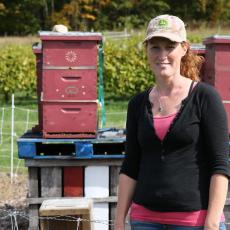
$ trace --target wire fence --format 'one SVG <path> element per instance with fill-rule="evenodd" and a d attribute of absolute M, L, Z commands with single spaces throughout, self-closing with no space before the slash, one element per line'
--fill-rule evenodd
<path fill-rule="evenodd" d="M 109 229 L 109 227 L 114 226 L 114 220 L 101 220 L 91 219 L 91 220 L 79 217 L 66 215 L 64 216 L 49 216 L 45 217 L 39 216 L 41 217 L 36 217 L 28 215 L 28 213 L 24 211 L 15 209 L 0 209 L 0 224 L 2 220 L 3 221 L 8 221 L 10 225 L 12 230 L 19 230 L 19 220 L 23 219 L 28 222 L 33 220 L 34 218 L 35 220 L 40 222 L 40 223 L 45 221 L 47 223 L 46 224 L 52 221 L 58 222 L 63 224 L 63 221 L 66 225 L 69 222 L 75 223 L 75 229 L 78 230 L 80 229 L 80 224 L 84 222 L 89 222 L 93 224 L 96 224 L 107 225 Z M 130 229 L 130 225 L 128 220 L 125 224 L 126 226 L 126 230 Z M 225 222 L 227 228 L 228 230 L 230 226 L 230 222 Z"/>
<path fill-rule="evenodd" d="M 114 225 L 114 220 L 109 220 L 87 219 L 75 216 L 65 215 L 62 216 L 58 215 L 51 217 L 53 216 L 49 216 L 45 217 L 43 216 L 35 217 L 30 215 L 25 211 L 18 209 L 0 209 L 0 223 L 4 221 L 6 226 L 7 224 L 11 226 L 11 229 L 15 230 L 19 230 L 19 224 L 24 221 L 25 225 L 28 225 L 29 220 L 30 221 L 34 221 L 45 222 L 46 224 L 53 221 L 58 222 L 63 224 L 63 223 L 67 224 L 69 222 L 75 223 L 76 228 L 73 228 L 77 230 L 80 229 L 80 224 L 84 222 L 88 222 L 93 224 L 97 224 L 105 225 L 109 227 Z M 125 229 L 129 229 L 129 222 L 127 220 L 126 225 L 128 228 Z"/>

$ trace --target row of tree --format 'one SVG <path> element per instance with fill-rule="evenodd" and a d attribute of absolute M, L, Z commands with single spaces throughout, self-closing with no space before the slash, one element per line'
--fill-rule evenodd
<path fill-rule="evenodd" d="M 80 30 L 84 31 L 95 30 L 107 30 L 122 29 L 126 28 L 131 29 L 139 29 L 146 25 L 147 21 L 154 16 L 166 13 L 177 15 L 179 16 L 191 25 L 196 26 L 201 22 L 205 22 L 214 25 L 227 23 L 230 18 L 230 0 L 170 0 L 55 0 L 0 0 L 0 35 L 20 35 L 35 34 L 39 30 L 50 30 L 54 24 L 64 24 L 71 30 Z"/>

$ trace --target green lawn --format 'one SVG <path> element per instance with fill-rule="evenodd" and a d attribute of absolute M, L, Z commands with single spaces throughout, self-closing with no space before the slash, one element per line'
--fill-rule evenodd
<path fill-rule="evenodd" d="M 24 160 L 19 160 L 17 152 L 17 138 L 30 129 L 38 123 L 38 118 L 37 105 L 35 100 L 27 99 L 22 99 L 15 97 L 14 122 L 14 143 L 13 147 L 14 151 L 14 173 L 26 172 L 26 168 L 24 166 Z M 2 135 L 0 133 L 0 171 L 5 171 L 10 172 L 11 160 L 10 158 L 11 154 L 11 117 L 12 111 L 11 104 L 0 104 L 0 132 Z M 105 105 L 106 107 L 106 127 L 125 128 L 126 113 L 127 105 L 127 101 L 106 101 Z"/>

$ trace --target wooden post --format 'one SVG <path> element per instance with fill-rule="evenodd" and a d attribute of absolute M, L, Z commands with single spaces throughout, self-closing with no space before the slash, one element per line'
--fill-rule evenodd
<path fill-rule="evenodd" d="M 120 172 L 120 166 L 110 166 L 110 184 L 110 196 L 117 196 L 118 184 L 119 170 Z M 110 206 L 109 219 L 113 221 L 112 222 L 111 224 L 115 223 L 114 222 L 115 217 L 116 203 L 110 203 Z M 113 225 L 110 225 L 110 230 L 112 230 L 114 229 Z"/>
<path fill-rule="evenodd" d="M 28 168 L 29 180 L 29 186 L 28 197 L 34 198 L 38 197 L 38 168 L 34 167 L 30 167 Z M 36 204 L 30 204 L 29 207 L 29 230 L 37 230 L 39 225 L 38 212 L 38 205 Z"/>
<path fill-rule="evenodd" d="M 41 168 L 41 197 L 61 197 L 62 195 L 62 168 L 58 167 L 48 167 L 46 168 Z"/>
<path fill-rule="evenodd" d="M 83 176 L 84 172 L 84 167 L 64 167 L 63 170 L 63 184 L 64 196 L 67 197 L 82 197 L 84 194 L 83 195 L 84 189 L 83 190 L 84 185 L 84 180 Z"/>

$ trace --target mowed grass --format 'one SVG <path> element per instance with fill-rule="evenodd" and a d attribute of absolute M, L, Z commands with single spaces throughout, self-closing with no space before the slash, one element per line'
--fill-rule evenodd
<path fill-rule="evenodd" d="M 14 158 L 13 163 L 14 173 L 19 173 L 17 172 L 25 171 L 24 165 L 24 161 L 18 159 L 17 143 L 17 139 L 27 130 L 32 128 L 33 126 L 37 124 L 37 108 L 36 103 L 32 102 L 31 104 L 27 104 L 15 103 L 14 114 L 13 137 L 13 150 Z M 0 104 L 0 120 L 1 118 L 0 128 L 0 171 L 6 171 L 10 172 L 11 162 L 11 155 L 12 147 L 11 143 L 12 139 L 12 108 L 11 104 Z"/>
<path fill-rule="evenodd" d="M 196 40 L 201 42 L 207 37 L 215 35 L 230 35 L 229 26 L 215 25 L 217 26 L 209 27 L 206 25 L 208 24 L 204 22 L 204 23 L 196 26 L 196 28 L 192 28 L 192 25 L 188 23 L 186 25 L 188 37 L 192 38 L 190 39 L 192 42 L 193 38 L 195 40 L 194 42 L 196 43 Z M 37 35 L 21 37 L 19 36 L 6 36 L 0 37 L 0 47 L 2 47 L 10 44 L 27 45 L 31 45 L 36 42 L 40 42 L 40 37 L 39 39 L 38 33 Z M 136 35 L 144 37 L 145 32 L 145 28 L 143 28 L 143 30 L 136 31 L 132 30 L 127 32 L 133 36 L 137 36 Z M 105 36 L 106 38 L 106 32 L 101 31 L 104 37 Z"/>
<path fill-rule="evenodd" d="M 15 97 L 14 120 L 14 127 L 13 148 L 14 152 L 13 165 L 14 173 L 22 173 L 27 172 L 27 168 L 24 167 L 24 160 L 18 158 L 17 139 L 27 131 L 32 129 L 38 122 L 38 112 L 36 100 L 26 99 L 22 99 Z M 11 143 L 12 121 L 11 123 L 12 115 L 12 108 L 11 104 L 5 104 L 1 103 L 0 106 L 0 155 L 0 171 L 6 172 L 10 172 L 11 168 Z M 106 115 L 106 127 L 117 128 L 124 128 L 125 126 L 126 115 L 127 105 L 128 101 L 105 101 Z M 99 120 L 101 118 L 99 115 Z"/>

